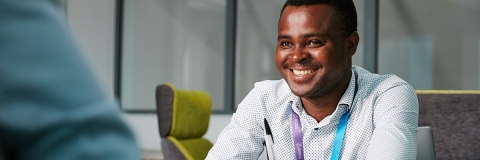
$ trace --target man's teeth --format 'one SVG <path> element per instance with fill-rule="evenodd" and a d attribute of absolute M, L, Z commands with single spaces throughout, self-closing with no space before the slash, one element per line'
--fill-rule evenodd
<path fill-rule="evenodd" d="M 293 73 L 297 76 L 303 76 L 311 73 L 315 71 L 313 70 L 293 70 Z"/>

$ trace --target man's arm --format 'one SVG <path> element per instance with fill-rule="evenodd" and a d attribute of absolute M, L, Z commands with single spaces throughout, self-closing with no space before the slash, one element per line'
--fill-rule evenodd
<path fill-rule="evenodd" d="M 374 127 L 373 135 L 368 148 L 367 159 L 416 159 L 416 140 L 418 121 L 418 100 L 414 89 L 409 84 L 402 84 L 404 85 L 395 86 L 384 92 L 379 98 L 376 104 L 374 114 Z"/>
<path fill-rule="evenodd" d="M 225 127 L 211 150 L 210 150 L 206 159 L 210 160 L 219 159 L 258 159 L 258 158 L 264 149 L 263 146 L 264 139 L 263 122 L 263 113 L 259 98 L 259 93 L 255 87 L 238 106 L 237 112 L 233 114 L 231 122 Z"/>
<path fill-rule="evenodd" d="M 121 159 L 129 160 L 139 159 L 139 150 L 131 132 L 121 118 L 117 105 L 107 98 L 92 71 L 87 65 L 84 55 L 74 42 L 58 6 L 52 0 L 0 0 L 0 147 L 3 151 L 5 157 L 9 159 Z"/>

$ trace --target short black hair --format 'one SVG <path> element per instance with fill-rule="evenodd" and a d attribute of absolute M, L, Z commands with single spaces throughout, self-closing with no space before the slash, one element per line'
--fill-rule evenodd
<path fill-rule="evenodd" d="M 344 36 L 348 36 L 354 32 L 357 31 L 357 14 L 355 6 L 352 0 L 287 0 L 284 5 L 281 11 L 280 16 L 281 16 L 285 8 L 289 5 L 296 6 L 309 5 L 322 4 L 326 4 L 332 6 L 340 15 L 340 22 L 343 27 Z"/>

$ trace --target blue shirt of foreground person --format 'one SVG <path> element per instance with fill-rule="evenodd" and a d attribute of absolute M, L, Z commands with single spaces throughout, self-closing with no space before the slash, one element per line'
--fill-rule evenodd
<path fill-rule="evenodd" d="M 131 160 L 140 159 L 138 147 L 131 132 L 122 119 L 117 105 L 106 97 L 90 68 L 86 64 L 85 57 L 75 43 L 62 16 L 60 8 L 55 1 L 41 0 L 0 0 L 0 155 L 0 159 L 53 160 L 91 160 L 95 159 L 108 160 Z"/>
<path fill-rule="evenodd" d="M 276 53 L 276 65 L 284 79 L 258 82 L 253 89 L 239 105 L 231 121 L 222 132 L 206 159 L 257 159 L 263 150 L 269 128 L 273 139 L 273 145 L 267 145 L 267 154 L 270 159 L 381 159 L 416 159 L 416 137 L 418 118 L 418 102 L 414 89 L 405 81 L 394 75 L 383 75 L 373 74 L 360 67 L 352 66 L 352 58 L 359 42 L 359 36 L 356 31 L 357 19 L 355 8 L 352 0 L 288 0 L 282 10 L 278 25 L 278 33 Z"/>

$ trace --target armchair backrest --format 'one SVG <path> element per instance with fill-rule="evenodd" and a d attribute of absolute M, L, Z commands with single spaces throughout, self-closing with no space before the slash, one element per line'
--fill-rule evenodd
<path fill-rule="evenodd" d="M 210 141 L 201 137 L 207 132 L 211 111 L 211 99 L 208 93 L 203 91 L 183 90 L 178 90 L 171 84 L 162 84 L 156 87 L 156 99 L 158 123 L 161 142 L 162 151 L 166 160 L 171 159 L 177 160 L 178 159 L 204 159 L 213 145 Z"/>
<path fill-rule="evenodd" d="M 430 91 L 417 91 L 417 94 L 419 102 L 419 126 L 427 126 L 431 127 L 435 148 L 435 158 L 440 159 L 478 159 L 480 156 L 480 134 L 477 133 L 480 131 L 480 91 L 474 91 L 436 90 Z"/>

